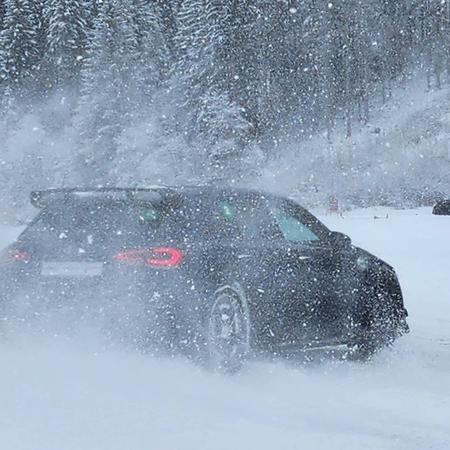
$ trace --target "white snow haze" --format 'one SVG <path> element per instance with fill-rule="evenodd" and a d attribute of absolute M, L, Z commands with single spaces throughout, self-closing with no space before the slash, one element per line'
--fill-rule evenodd
<path fill-rule="evenodd" d="M 435 202 L 450 198 L 450 0 L 0 0 L 0 252 L 10 244 L 38 212 L 29 201 L 31 191 L 59 188 L 85 189 L 83 194 L 64 191 L 64 200 L 46 216 L 66 219 L 84 248 L 57 226 L 43 226 L 55 239 L 46 246 L 55 256 L 36 257 L 27 246 L 0 253 L 0 276 L 3 263 L 20 262 L 54 274 L 63 296 L 46 281 L 37 284 L 38 295 L 14 291 L 13 308 L 36 301 L 43 309 L 55 296 L 59 304 L 46 315 L 33 308 L 30 320 L 6 313 L 1 300 L 21 285 L 8 274 L 0 301 L 0 450 L 450 450 L 450 217 L 431 214 Z M 392 265 L 402 287 L 410 331 L 363 362 L 343 355 L 305 361 L 250 355 L 243 368 L 228 376 L 195 363 L 187 356 L 155 356 L 137 343 L 154 341 L 166 348 L 192 345 L 202 356 L 214 346 L 239 365 L 251 346 L 251 311 L 277 322 L 284 349 L 290 347 L 288 322 L 307 335 L 308 321 L 280 307 L 279 297 L 319 318 L 322 312 L 339 332 L 334 309 L 352 309 L 340 318 L 352 327 L 345 337 L 358 341 L 362 355 L 387 327 L 378 323 L 379 298 L 388 292 L 381 285 L 397 286 L 390 267 L 364 256 L 350 261 L 349 253 L 360 255 L 339 232 L 330 234 L 314 220 L 318 236 L 278 206 L 264 215 L 270 235 L 263 258 L 236 253 L 242 243 L 233 222 L 236 207 L 220 200 L 220 225 L 213 225 L 203 205 L 183 209 L 193 191 L 186 188 L 180 197 L 167 187 L 200 186 L 204 198 L 217 187 L 262 190 L 294 199 L 333 230 L 347 234 L 354 243 Z M 158 277 L 170 266 L 183 265 L 191 256 L 175 239 L 151 244 L 147 224 L 166 225 L 166 192 L 169 205 L 185 221 L 178 237 L 193 248 L 201 237 L 199 262 L 180 285 L 196 302 L 156 302 L 179 297 L 171 292 L 168 297 L 144 283 L 124 283 L 101 276 L 87 279 L 88 299 L 79 300 L 80 276 L 98 274 L 114 263 L 138 279 L 139 267 L 158 266 Z M 328 256 L 306 272 L 299 263 L 280 256 L 277 245 L 291 257 L 302 238 L 288 238 L 280 225 L 297 226 L 312 237 L 302 249 Z M 73 198 L 90 201 L 91 189 L 130 188 L 105 195 L 120 209 L 95 222 L 104 210 L 76 205 L 74 216 L 64 215 Z M 90 314 L 96 307 L 102 320 L 108 296 L 95 284 L 99 278 L 114 295 L 113 308 L 128 312 L 102 328 Z M 172 334 L 164 343 L 164 328 L 147 325 L 140 338 L 120 339 L 143 330 L 127 326 L 130 317 L 161 319 Z M 238 256 L 236 265 L 225 256 L 204 257 L 210 247 L 222 245 L 221 231 L 229 225 L 230 251 Z M 236 279 L 248 281 L 251 272 L 279 290 L 241 287 L 233 277 L 243 267 Z M 295 268 L 319 294 L 303 303 L 293 302 L 306 293 L 304 285 L 293 278 Z M 132 296 L 143 287 L 155 301 L 153 311 L 145 295 L 126 303 L 117 287 Z M 244 231 L 255 230 L 256 210 L 245 206 Z M 88 227 L 118 241 L 107 249 Z M 264 321 L 264 338 L 277 345 L 277 333 Z M 326 310 L 346 285 L 345 301 Z M 349 281 L 343 261 L 359 272 Z M 246 303 L 245 290 L 265 300 Z M 148 197 L 136 188 L 159 188 Z M 227 271 L 207 265 L 218 258 Z M 84 249 L 97 244 L 102 257 Z M 222 333 L 213 329 L 215 320 L 222 321 Z M 204 268 L 206 283 L 194 279 Z M 261 265 L 275 266 L 272 278 Z M 191 216 L 206 218 L 204 229 Z M 140 211 L 156 202 L 161 209 Z M 291 277 L 278 285 L 278 273 Z M 75 298 L 71 306 L 65 302 L 65 293 Z M 121 225 L 108 235 L 115 218 Z M 251 234 L 252 251 L 260 248 Z M 184 233 L 196 235 L 192 245 Z M 102 202 L 103 191 L 91 196 Z"/>

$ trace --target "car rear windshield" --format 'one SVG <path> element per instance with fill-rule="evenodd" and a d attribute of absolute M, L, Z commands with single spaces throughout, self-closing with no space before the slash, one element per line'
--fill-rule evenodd
<path fill-rule="evenodd" d="M 46 208 L 21 236 L 21 240 L 31 240 L 47 246 L 60 246 L 64 244 L 75 244 L 81 246 L 102 247 L 140 245 L 147 243 L 169 244 L 177 242 L 196 241 L 216 241 L 222 239 L 253 239 L 263 234 L 263 228 L 268 229 L 264 224 L 270 215 L 256 202 L 243 202 L 234 198 L 210 198 L 184 202 L 176 207 L 165 207 L 159 204 L 144 203 L 140 204 L 112 203 L 63 203 Z"/>

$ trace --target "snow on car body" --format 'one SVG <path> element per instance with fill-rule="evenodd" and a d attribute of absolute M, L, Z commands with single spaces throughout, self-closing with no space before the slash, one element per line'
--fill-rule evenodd
<path fill-rule="evenodd" d="M 271 194 L 245 189 L 200 186 L 196 187 L 158 187 L 147 189 L 61 189 L 33 192 L 30 200 L 42 210 L 36 218 L 3 254 L 1 268 L 4 289 L 1 302 L 4 316 L 13 315 L 20 298 L 27 298 L 27 309 L 57 308 L 69 304 L 75 307 L 87 297 L 91 309 L 115 311 L 116 324 L 139 330 L 137 342 L 144 347 L 181 352 L 201 358 L 227 370 L 237 369 L 249 354 L 279 354 L 288 356 L 299 352 L 342 347 L 353 349 L 353 354 L 365 358 L 378 348 L 389 343 L 408 329 L 401 290 L 393 268 L 369 253 L 352 245 L 347 236 L 331 231 L 316 218 L 293 201 Z"/>

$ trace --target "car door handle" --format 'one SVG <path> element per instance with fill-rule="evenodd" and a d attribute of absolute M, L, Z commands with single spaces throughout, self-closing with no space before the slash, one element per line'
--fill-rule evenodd
<path fill-rule="evenodd" d="M 238 259 L 241 259 L 250 258 L 253 256 L 249 254 L 240 254 L 242 255 L 238 255 Z"/>

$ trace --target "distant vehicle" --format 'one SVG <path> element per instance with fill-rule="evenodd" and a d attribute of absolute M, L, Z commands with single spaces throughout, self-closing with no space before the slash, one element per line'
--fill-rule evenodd
<path fill-rule="evenodd" d="M 122 316 L 136 312 L 144 347 L 184 353 L 227 371 L 237 370 L 250 355 L 283 355 L 288 357 L 297 353 L 341 349 L 356 358 L 366 358 L 408 330 L 401 289 L 394 269 L 382 260 L 351 244 L 350 237 L 331 231 L 310 213 L 289 199 L 258 191 L 204 186 L 192 187 L 157 187 L 149 189 L 63 189 L 32 192 L 31 201 L 42 210 L 15 242 L 4 251 L 1 259 L 2 305 L 4 317 L 13 314 L 14 306 L 20 297 L 26 296 L 28 308 L 55 308 L 66 302 L 74 305 L 85 294 L 93 298 L 91 308 L 102 298 L 102 307 L 124 305 Z"/>
<path fill-rule="evenodd" d="M 437 202 L 433 208 L 432 213 L 435 215 L 450 215 L 450 200 L 441 200 Z"/>

